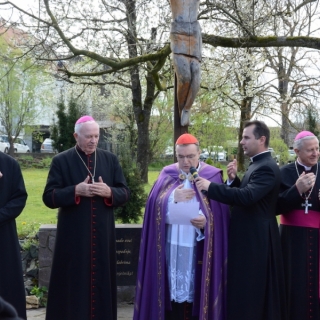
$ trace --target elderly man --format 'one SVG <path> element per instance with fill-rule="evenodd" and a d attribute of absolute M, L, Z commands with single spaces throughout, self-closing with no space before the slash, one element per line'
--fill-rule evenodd
<path fill-rule="evenodd" d="M 200 152 L 198 140 L 190 134 L 184 134 L 177 139 L 175 149 L 178 162 L 164 168 L 150 193 L 146 206 L 141 242 L 134 312 L 134 320 L 174 320 L 197 319 L 224 320 L 226 313 L 226 279 L 227 235 L 229 216 L 228 207 L 215 201 L 211 201 L 202 193 L 197 190 L 193 182 L 194 176 L 198 175 L 217 183 L 223 183 L 221 170 L 199 161 Z"/>
<path fill-rule="evenodd" d="M 125 204 L 129 197 L 129 191 L 119 163 L 115 155 L 105 150 L 97 149 L 99 137 L 99 126 L 91 116 L 83 116 L 76 122 L 74 135 L 76 142 L 76 146 L 59 154 L 53 158 L 43 196 L 44 203 L 51 208 L 59 208 L 56 240 L 50 281 L 46 319 L 50 320 L 101 319 L 117 319 L 117 304 L 115 234 L 115 225 L 113 207 Z"/>
<path fill-rule="evenodd" d="M 319 297 L 319 238 L 320 216 L 319 191 L 320 187 L 320 175 L 318 171 L 319 147 L 319 142 L 317 137 L 312 133 L 308 131 L 302 131 L 295 138 L 293 147 L 297 157 L 296 161 L 281 168 L 281 182 L 280 193 L 278 199 L 278 212 L 281 213 L 280 220 L 280 229 L 285 270 L 286 291 L 287 295 L 289 320 L 294 320 L 309 319 L 320 320 Z"/>
<path fill-rule="evenodd" d="M 27 194 L 19 165 L 15 159 L 1 152 L 0 153 L 0 245 L 0 296 L 13 306 L 17 310 L 19 317 L 26 319 L 26 303 L 21 260 L 20 247 L 18 239 L 15 219 L 20 215 L 26 203 L 27 198 Z M 1 320 L 5 317 L 0 315 Z"/>
<path fill-rule="evenodd" d="M 251 158 L 251 163 L 241 182 L 236 175 L 236 161 L 229 164 L 227 169 L 230 186 L 218 184 L 206 180 L 200 177 L 196 182 L 198 189 L 207 191 L 209 198 L 232 206 L 229 236 L 228 269 L 227 306 L 227 320 L 286 320 L 286 311 L 283 272 L 283 265 L 280 246 L 280 239 L 277 222 L 275 218 L 277 199 L 280 183 L 280 175 L 279 168 L 268 150 L 270 134 L 269 128 L 263 122 L 256 120 L 245 123 L 242 138 L 240 142 L 245 154 Z"/>

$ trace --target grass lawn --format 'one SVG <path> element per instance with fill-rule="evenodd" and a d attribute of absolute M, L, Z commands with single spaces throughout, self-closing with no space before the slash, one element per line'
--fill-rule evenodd
<path fill-rule="evenodd" d="M 38 230 L 41 224 L 56 224 L 57 209 L 50 209 L 45 206 L 42 201 L 42 195 L 46 181 L 48 173 L 48 169 L 29 169 L 23 169 L 22 172 L 24 179 L 28 195 L 27 203 L 23 211 L 17 219 L 16 219 L 18 234 L 27 234 L 34 230 Z"/>
<path fill-rule="evenodd" d="M 58 209 L 50 209 L 45 206 L 42 201 L 42 195 L 46 181 L 48 172 L 48 169 L 37 169 L 32 168 L 28 169 L 22 169 L 22 172 L 28 194 L 26 206 L 20 216 L 16 219 L 18 234 L 22 237 L 30 233 L 35 233 L 41 224 L 55 224 L 57 221 L 57 213 Z M 153 170 L 149 170 L 148 177 L 148 183 L 143 187 L 148 195 L 154 183 L 158 177 L 160 170 L 155 169 Z"/>

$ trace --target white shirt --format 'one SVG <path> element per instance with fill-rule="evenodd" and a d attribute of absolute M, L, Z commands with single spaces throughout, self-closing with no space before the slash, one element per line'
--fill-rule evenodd
<path fill-rule="evenodd" d="M 189 302 L 193 302 L 194 296 L 195 265 L 196 261 L 196 240 L 201 241 L 204 237 L 200 230 L 191 225 L 166 224 L 166 259 L 168 271 L 168 276 L 170 292 L 170 300 L 180 303 L 185 301 Z M 174 190 L 169 197 L 167 209 L 167 217 L 169 213 L 169 203 L 174 203 Z M 186 178 L 182 183 L 184 184 L 184 188 L 193 188 L 191 182 Z M 190 201 L 197 202 L 195 195 Z M 203 214 L 200 209 L 199 214 Z"/>

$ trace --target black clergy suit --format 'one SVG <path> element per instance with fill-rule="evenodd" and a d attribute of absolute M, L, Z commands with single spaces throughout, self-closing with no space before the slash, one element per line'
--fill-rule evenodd
<path fill-rule="evenodd" d="M 129 191 L 119 163 L 115 155 L 107 151 L 99 149 L 96 150 L 96 170 L 94 170 L 95 153 L 87 155 L 80 149 L 72 148 L 57 155 L 53 158 L 43 196 L 44 203 L 51 208 L 59 208 L 56 239 L 50 280 L 46 318 L 48 320 L 90 320 L 99 319 L 117 320 L 116 258 L 115 243 L 115 225 L 113 207 L 123 205 L 129 198 Z M 95 182 L 100 175 L 104 181 L 112 190 L 112 200 L 97 196 L 93 197 L 75 197 L 75 186 L 84 181 L 88 174 L 87 169 L 79 157 L 80 155 L 91 173 L 95 172 Z"/>
<path fill-rule="evenodd" d="M 15 159 L 7 155 L 0 152 L 0 170 L 3 175 L 0 179 L 0 267 L 0 296 L 9 303 L 17 310 L 19 317 L 26 319 L 26 303 L 21 260 L 20 247 L 18 240 L 16 225 L 15 219 L 20 215 L 26 203 L 27 198 L 27 194 L 19 165 Z"/>
<path fill-rule="evenodd" d="M 280 245 L 280 238 L 275 214 L 278 192 L 280 184 L 280 175 L 279 168 L 269 152 L 265 152 L 253 157 L 253 162 L 249 167 L 241 182 L 237 176 L 230 186 L 211 183 L 208 190 L 208 197 L 232 206 L 229 234 L 227 291 L 227 320 L 286 320 L 285 307 L 285 299 L 283 273 L 283 266 Z"/>
<path fill-rule="evenodd" d="M 307 319 L 320 320 L 319 295 L 319 224 L 310 227 L 284 224 L 280 224 L 280 233 L 284 260 L 284 264 L 289 320 L 302 320 Z M 320 207 L 319 203 L 320 177 L 317 173 L 317 168 L 318 164 L 312 167 L 311 171 L 317 175 L 316 181 L 308 200 L 313 206 L 308 207 L 309 213 L 305 214 L 305 199 L 305 194 L 301 195 L 295 185 L 299 176 L 304 171 L 308 173 L 302 165 L 291 163 L 281 168 L 281 181 L 280 192 L 278 200 L 278 213 L 283 214 L 290 222 L 293 210 L 299 210 L 300 216 L 304 223 L 308 223 L 312 217 L 312 211 L 314 211 L 314 215 L 319 216 L 318 221 L 320 221 Z"/>

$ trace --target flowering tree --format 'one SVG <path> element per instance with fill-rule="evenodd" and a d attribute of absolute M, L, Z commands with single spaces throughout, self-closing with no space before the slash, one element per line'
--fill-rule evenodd
<path fill-rule="evenodd" d="M 51 77 L 34 65 L 30 59 L 16 59 L 22 53 L 11 45 L 4 37 L 0 37 L 0 103 L 0 117 L 1 123 L 4 129 L 1 133 L 7 135 L 10 146 L 9 153 L 13 155 L 14 151 L 13 143 L 19 135 L 35 122 L 35 119 L 48 116 L 48 108 L 50 105 L 50 96 L 52 80 Z"/>
<path fill-rule="evenodd" d="M 106 87 L 118 85 L 131 90 L 131 101 L 138 132 L 137 145 L 137 156 L 143 180 L 147 180 L 148 151 L 150 146 L 149 125 L 152 106 L 159 93 L 172 88 L 173 75 L 169 40 L 171 13 L 168 2 L 151 0 L 99 0 L 91 1 L 77 0 L 41 0 L 37 8 L 27 9 L 19 7 L 12 1 L 0 1 L 0 5 L 9 10 L 18 10 L 20 17 L 15 22 L 35 36 L 24 43 L 24 52 L 31 52 L 40 61 L 54 63 L 57 68 L 57 75 L 69 83 L 82 83 L 88 86 L 99 85 Z M 227 56 L 230 49 L 237 50 L 243 54 L 242 70 L 233 69 L 232 73 L 237 79 L 239 97 L 233 101 L 241 107 L 239 120 L 240 124 L 244 117 L 252 117 L 254 113 L 251 108 L 257 106 L 256 102 L 266 110 L 271 107 L 265 103 L 272 100 L 281 105 L 279 97 L 280 92 L 269 89 L 269 97 L 255 96 L 258 87 L 262 88 L 261 78 L 257 79 L 254 74 L 259 70 L 266 70 L 264 66 L 266 57 L 272 69 L 271 58 L 276 55 L 274 51 L 263 57 L 263 51 L 267 48 L 301 47 L 318 50 L 320 46 L 320 39 L 311 35 L 310 31 L 316 31 L 313 22 L 318 13 L 318 3 L 314 0 L 297 1 L 271 0 L 254 1 L 244 0 L 206 1 L 200 4 L 198 18 L 202 28 L 203 54 L 202 73 L 207 70 L 213 73 L 213 78 L 219 78 L 218 72 L 206 68 L 207 63 L 215 58 L 216 47 L 229 48 L 223 56 Z M 289 33 L 285 27 L 289 24 L 297 25 L 297 21 L 301 21 L 302 17 L 310 21 L 309 25 L 301 23 L 298 29 L 291 28 Z M 258 56 L 262 58 L 253 64 L 247 55 Z M 237 65 L 237 60 L 227 61 L 231 69 L 231 64 Z M 229 101 L 233 94 L 230 90 Z M 201 84 L 203 90 L 208 87 Z M 216 89 L 220 86 L 210 85 Z"/>

